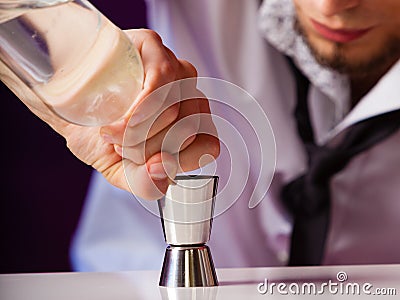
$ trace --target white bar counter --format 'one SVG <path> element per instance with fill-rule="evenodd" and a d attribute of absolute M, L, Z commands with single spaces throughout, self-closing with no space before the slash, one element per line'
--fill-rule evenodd
<path fill-rule="evenodd" d="M 326 299 L 400 299 L 400 265 L 366 265 L 362 266 L 338 266 L 304 267 L 262 268 L 230 269 L 217 269 L 220 286 L 210 288 L 163 288 L 158 286 L 160 271 L 142 271 L 99 273 L 46 273 L 24 274 L 6 274 L 0 275 L 0 300 L 128 300 L 139 299 L 143 300 L 170 299 L 213 299 L 245 300 L 258 299 L 312 299 L 316 297 Z"/>

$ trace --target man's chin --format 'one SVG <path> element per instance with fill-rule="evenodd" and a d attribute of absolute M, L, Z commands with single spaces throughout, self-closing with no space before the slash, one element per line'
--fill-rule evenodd
<path fill-rule="evenodd" d="M 308 44 L 311 51 L 317 62 L 323 66 L 334 70 L 340 73 L 352 76 L 366 76 L 372 73 L 381 72 L 386 70 L 400 58 L 400 41 L 391 40 L 391 43 L 386 43 L 387 47 L 380 52 L 378 48 L 376 52 L 368 54 L 365 50 L 361 53 L 356 53 L 361 51 L 355 51 L 351 52 L 345 44 L 335 43 L 330 47 L 326 47 L 329 51 L 322 52 L 310 42 Z"/>
<path fill-rule="evenodd" d="M 399 37 L 388 37 L 386 41 L 379 44 L 386 46 L 381 49 L 368 49 L 368 45 L 364 48 L 352 49 L 346 44 L 332 42 L 320 39 L 316 37 L 309 38 L 306 32 L 298 20 L 295 21 L 295 29 L 302 37 L 304 41 L 308 46 L 317 62 L 323 66 L 334 70 L 338 72 L 352 76 L 361 76 L 378 71 L 379 72 L 387 69 L 400 58 L 400 41 Z"/>
<path fill-rule="evenodd" d="M 324 48 L 324 52 L 320 50 L 321 46 L 317 46 L 312 43 L 307 41 L 307 43 L 314 57 L 319 64 L 323 66 L 334 70 L 340 73 L 347 74 L 357 73 L 364 69 L 364 64 L 356 59 L 348 58 L 343 50 L 341 45 L 336 43 L 332 43 Z"/>

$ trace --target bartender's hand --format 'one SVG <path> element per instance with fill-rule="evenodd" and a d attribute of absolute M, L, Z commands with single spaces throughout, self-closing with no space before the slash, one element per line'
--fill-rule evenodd
<path fill-rule="evenodd" d="M 170 82 L 186 78 L 197 77 L 195 68 L 188 62 L 177 59 L 173 53 L 162 44 L 162 40 L 155 32 L 145 29 L 126 31 L 139 51 L 143 62 L 145 75 L 143 90 L 136 99 L 132 99 L 135 103 L 130 113 L 123 119 L 111 125 L 102 127 L 84 127 L 68 123 L 54 114 L 18 79 L 5 69 L 1 68 L 1 78 L 28 107 L 32 111 L 66 139 L 67 145 L 71 152 L 81 160 L 101 172 L 110 183 L 120 188 L 127 190 L 144 199 L 158 199 L 165 193 L 168 185 L 175 176 L 177 172 L 193 170 L 208 162 L 206 158 L 217 157 L 219 153 L 219 142 L 216 136 L 216 131 L 212 122 L 208 102 L 200 92 L 196 90 L 194 84 L 184 85 L 184 90 L 180 90 L 182 85 L 174 85 L 167 91 L 155 96 L 152 92 Z M 180 93 L 194 95 L 199 97 L 170 105 L 170 98 Z M 129 185 L 125 177 L 122 155 L 125 159 L 126 172 L 129 179 Z M 173 129 L 173 140 L 167 131 Z M 122 146 L 125 130 L 124 152 Z M 168 141 L 162 145 L 166 138 Z"/>

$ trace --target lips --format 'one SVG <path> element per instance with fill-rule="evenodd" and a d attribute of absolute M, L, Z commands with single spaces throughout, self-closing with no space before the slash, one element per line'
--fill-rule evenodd
<path fill-rule="evenodd" d="M 352 30 L 354 29 L 333 29 L 326 26 L 314 20 L 310 20 L 314 28 L 320 35 L 329 40 L 336 42 L 343 43 L 347 43 L 355 40 L 360 38 L 365 35 L 365 34 L 371 30 L 371 28 Z"/>

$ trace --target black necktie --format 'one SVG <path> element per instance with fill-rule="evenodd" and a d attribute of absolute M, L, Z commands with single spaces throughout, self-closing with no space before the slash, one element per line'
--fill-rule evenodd
<path fill-rule="evenodd" d="M 330 220 L 330 190 L 329 185 L 331 177 L 344 168 L 354 156 L 368 149 L 388 137 L 400 128 L 400 110 L 390 112 L 369 118 L 352 125 L 348 130 L 344 138 L 339 144 L 332 148 L 325 146 L 317 146 L 314 141 L 314 137 L 308 111 L 307 98 L 309 82 L 306 78 L 294 65 L 291 60 L 288 60 L 296 78 L 297 88 L 297 105 L 294 113 L 296 118 L 299 134 L 303 141 L 307 152 L 309 167 L 307 172 L 283 187 L 281 196 L 284 203 L 293 216 L 294 223 L 291 241 L 289 265 L 318 265 L 322 262 L 327 234 Z"/>

